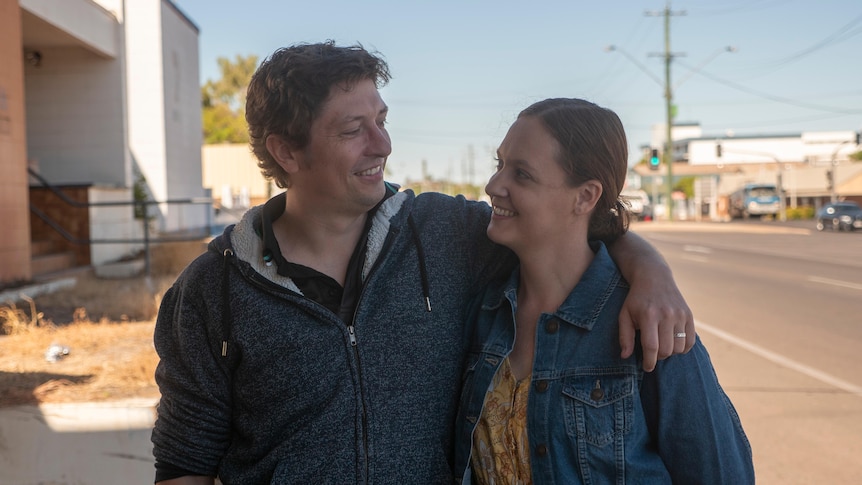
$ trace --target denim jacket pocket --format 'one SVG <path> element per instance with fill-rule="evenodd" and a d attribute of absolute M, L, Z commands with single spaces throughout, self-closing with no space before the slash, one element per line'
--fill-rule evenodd
<path fill-rule="evenodd" d="M 565 421 L 569 435 L 592 445 L 601 447 L 613 442 L 616 437 L 621 437 L 631 429 L 636 385 L 636 375 L 624 369 L 616 369 L 612 372 L 603 371 L 584 375 L 571 376 L 563 379 L 562 393 L 569 399 L 565 399 Z"/>

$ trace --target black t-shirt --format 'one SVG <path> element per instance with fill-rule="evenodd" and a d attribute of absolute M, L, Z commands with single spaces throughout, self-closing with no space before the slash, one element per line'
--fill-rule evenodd
<path fill-rule="evenodd" d="M 255 224 L 255 229 L 262 238 L 264 246 L 264 257 L 276 264 L 278 274 L 292 279 L 305 297 L 319 303 L 338 315 L 347 324 L 351 324 L 361 288 L 361 270 L 364 265 L 367 246 L 367 239 L 372 223 L 373 218 L 382 202 L 394 194 L 395 190 L 388 185 L 384 199 L 368 212 L 365 226 L 349 262 L 343 288 L 335 279 L 312 268 L 288 261 L 282 256 L 278 242 L 273 234 L 272 223 L 284 213 L 286 193 L 271 198 L 264 206 L 261 217 Z"/>

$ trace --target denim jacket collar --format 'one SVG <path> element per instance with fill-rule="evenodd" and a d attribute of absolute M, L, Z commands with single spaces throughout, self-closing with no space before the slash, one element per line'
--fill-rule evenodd
<path fill-rule="evenodd" d="M 574 289 L 553 315 L 566 323 L 588 330 L 592 329 L 615 287 L 619 284 L 622 277 L 610 256 L 605 245 L 600 241 L 591 241 L 590 246 L 594 253 L 594 259 L 584 273 Z M 502 286 L 503 292 L 487 292 L 488 297 L 482 304 L 483 310 L 494 310 L 503 304 L 504 298 L 508 300 L 513 310 L 517 308 L 517 293 L 519 284 L 520 266 L 514 270 L 509 278 Z M 629 286 L 624 281 L 623 286 Z"/>

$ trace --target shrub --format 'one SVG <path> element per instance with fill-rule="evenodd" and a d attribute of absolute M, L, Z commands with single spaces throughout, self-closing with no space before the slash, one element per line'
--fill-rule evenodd
<path fill-rule="evenodd" d="M 786 208 L 786 216 L 788 220 L 806 220 L 813 219 L 815 214 L 815 209 L 811 206 L 799 206 L 795 208 Z"/>

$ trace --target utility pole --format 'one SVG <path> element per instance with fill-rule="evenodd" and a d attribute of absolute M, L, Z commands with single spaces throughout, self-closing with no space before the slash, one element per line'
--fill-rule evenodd
<path fill-rule="evenodd" d="M 670 0 L 667 0 L 666 6 L 662 12 L 646 12 L 646 16 L 658 16 L 660 15 L 664 17 L 664 33 L 665 49 L 663 54 L 659 54 L 664 58 L 665 68 L 665 78 L 664 83 L 666 118 L 666 128 L 664 149 L 662 154 L 664 162 L 667 168 L 666 199 L 667 214 L 668 220 L 673 221 L 673 202 L 672 198 L 673 182 L 673 149 L 672 134 L 673 112 L 673 97 L 671 79 L 671 64 L 673 57 L 681 55 L 679 54 L 673 54 L 670 49 L 670 17 L 674 15 L 685 15 L 686 11 L 671 12 Z"/>

